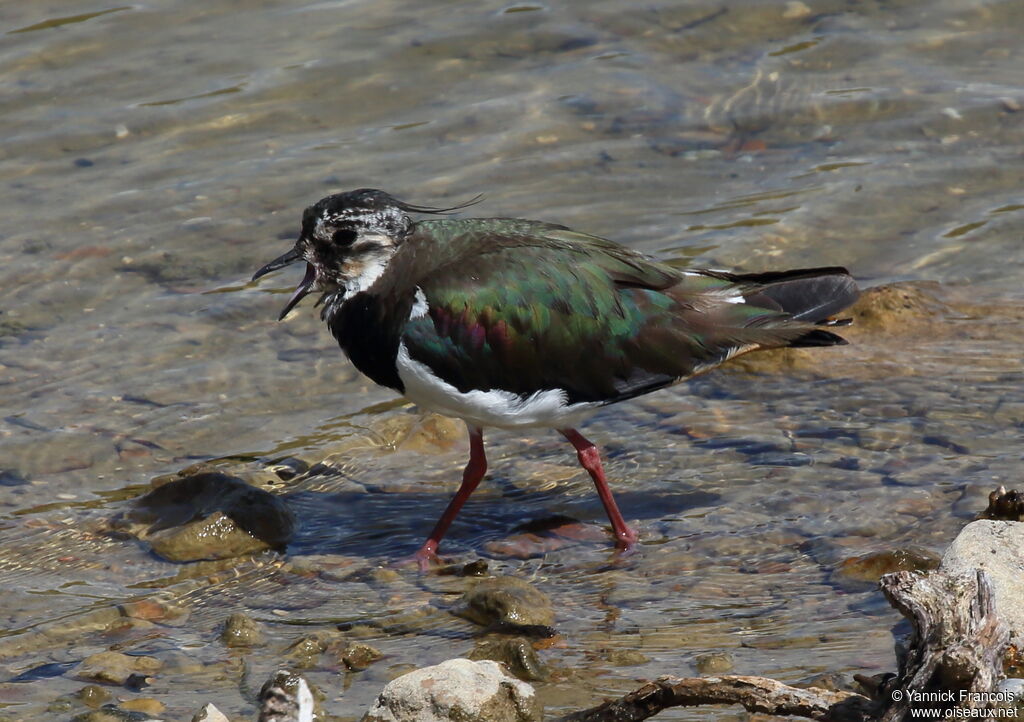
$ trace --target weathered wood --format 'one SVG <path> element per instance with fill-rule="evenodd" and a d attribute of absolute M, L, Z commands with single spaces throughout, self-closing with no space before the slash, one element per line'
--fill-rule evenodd
<path fill-rule="evenodd" d="M 558 718 L 557 722 L 639 722 L 671 707 L 716 704 L 739 704 L 749 711 L 777 715 L 803 717 L 828 722 L 862 722 L 871 719 L 872 701 L 856 693 L 815 688 L 795 688 L 767 678 L 749 676 L 727 675 L 727 676 L 687 678 L 661 677 L 620 698 L 595 707 Z"/>
<path fill-rule="evenodd" d="M 1009 630 L 995 615 L 994 592 L 988 575 L 982 570 L 960 573 L 934 572 L 923 575 L 907 572 L 895 572 L 881 577 L 880 586 L 887 599 L 912 624 L 912 634 L 905 645 L 897 646 L 898 675 L 880 688 L 877 701 L 888 706 L 881 718 L 882 722 L 897 722 L 908 718 L 911 707 L 942 708 L 948 716 L 955 707 L 974 708 L 988 706 L 982 694 L 994 691 L 1002 676 L 1002 657 L 1009 641 Z"/>

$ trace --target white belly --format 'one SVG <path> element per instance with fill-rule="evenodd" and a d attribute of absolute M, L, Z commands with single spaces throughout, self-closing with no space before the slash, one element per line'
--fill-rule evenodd
<path fill-rule="evenodd" d="M 540 391 L 524 398 L 511 392 L 499 390 L 462 392 L 435 375 L 428 366 L 412 359 L 404 344 L 400 344 L 396 361 L 398 374 L 405 388 L 405 396 L 422 408 L 462 419 L 472 426 L 506 428 L 511 429 L 537 427 L 563 429 L 576 427 L 602 405 L 596 402 L 567 404 L 565 391 L 558 389 Z"/>

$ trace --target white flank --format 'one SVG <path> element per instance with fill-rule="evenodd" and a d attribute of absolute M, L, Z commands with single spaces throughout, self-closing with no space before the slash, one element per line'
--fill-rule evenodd
<path fill-rule="evenodd" d="M 557 389 L 539 391 L 525 398 L 511 392 L 500 390 L 481 391 L 475 390 L 464 393 L 435 375 L 428 366 L 411 358 L 403 342 L 399 347 L 396 363 L 398 374 L 405 388 L 405 396 L 420 407 L 462 419 L 471 425 L 482 427 L 517 428 L 540 427 L 561 429 L 575 427 L 600 407 L 598 402 L 567 404 L 565 391 Z"/>
<path fill-rule="evenodd" d="M 415 294 L 415 300 L 409 316 L 410 320 L 426 316 L 429 310 L 429 306 L 424 293 L 421 288 L 417 287 Z"/>

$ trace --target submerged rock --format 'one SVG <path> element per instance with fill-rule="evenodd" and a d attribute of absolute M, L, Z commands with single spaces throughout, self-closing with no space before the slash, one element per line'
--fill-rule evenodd
<path fill-rule="evenodd" d="M 96 708 L 107 702 L 110 698 L 110 692 L 102 687 L 94 684 L 89 684 L 78 691 L 76 695 L 81 702 L 88 707 L 92 708 Z"/>
<path fill-rule="evenodd" d="M 458 615 L 484 626 L 501 626 L 524 627 L 538 626 L 549 627 L 554 623 L 554 612 L 548 596 L 526 581 L 514 577 L 500 576 L 482 580 L 471 587 L 464 595 L 456 611 Z"/>
<path fill-rule="evenodd" d="M 907 548 L 874 552 L 845 559 L 835 569 L 836 581 L 859 582 L 876 584 L 884 574 L 899 571 L 925 571 L 935 569 L 939 564 L 939 558 L 931 552 L 923 549 Z"/>
<path fill-rule="evenodd" d="M 939 300 L 940 285 L 933 282 L 904 282 L 873 287 L 864 290 L 856 303 L 840 315 L 851 317 L 856 328 L 874 333 L 916 333 L 926 332 L 949 315 L 951 307 Z"/>
<path fill-rule="evenodd" d="M 476 722 L 539 722 L 542 717 L 542 708 L 531 686 L 509 675 L 499 663 L 492 661 L 473 661 L 466 659 L 453 659 L 440 664 L 411 672 L 397 678 L 385 686 L 373 707 L 362 717 L 362 722 L 460 722 L 467 719 Z"/>
<path fill-rule="evenodd" d="M 706 675 L 714 675 L 727 673 L 734 668 L 733 656 L 726 652 L 710 652 L 697 655 L 694 659 L 694 665 L 699 674 Z"/>
<path fill-rule="evenodd" d="M 494 555 L 522 559 L 538 557 L 571 546 L 586 542 L 607 543 L 608 535 L 601 527 L 582 523 L 575 519 L 562 515 L 536 520 L 515 528 L 514 533 L 504 538 L 487 542 L 485 546 L 487 552 Z"/>
<path fill-rule="evenodd" d="M 649 663 L 649 657 L 638 650 L 632 649 L 611 649 L 605 651 L 602 656 L 605 661 L 614 666 L 632 666 Z"/>
<path fill-rule="evenodd" d="M 135 676 L 149 676 L 158 672 L 163 667 L 163 663 L 154 657 L 146 656 L 134 656 L 111 651 L 106 651 L 89 656 L 77 665 L 72 672 L 73 676 L 84 680 L 123 685 Z"/>
<path fill-rule="evenodd" d="M 242 613 L 232 613 L 226 621 L 219 639 L 228 647 L 248 647 L 257 646 L 263 643 L 262 625 Z"/>
<path fill-rule="evenodd" d="M 315 667 L 319 664 L 319 658 L 331 645 L 342 643 L 344 639 L 343 635 L 335 630 L 324 630 L 307 635 L 299 639 L 289 646 L 285 654 L 292 666 L 301 669 L 307 669 Z"/>
<path fill-rule="evenodd" d="M 282 549 L 291 537 L 295 524 L 294 516 L 279 497 L 252 486 L 239 479 L 217 472 L 203 472 L 166 482 L 136 501 L 135 508 L 113 523 L 114 527 L 150 543 L 155 553 L 168 560 L 180 562 L 229 558 L 270 548 Z"/>
<path fill-rule="evenodd" d="M 943 289 L 935 282 L 904 282 L 873 287 L 862 290 L 860 297 L 851 307 L 840 312 L 836 317 L 852 319 L 852 326 L 835 328 L 836 333 L 857 345 L 863 345 L 865 339 L 874 339 L 881 335 L 896 335 L 904 337 L 918 337 L 938 334 L 949 335 L 951 331 L 948 321 L 949 316 L 956 313 L 955 309 L 940 299 Z M 756 373 L 781 373 L 799 371 L 823 372 L 822 357 L 818 349 L 784 348 L 743 355 L 729 362 L 728 367 Z M 875 373 L 873 368 L 857 369 L 843 369 L 846 374 Z"/>
<path fill-rule="evenodd" d="M 144 722 L 153 718 L 144 712 L 123 709 L 113 704 L 108 704 L 99 709 L 78 715 L 73 718 L 73 722 Z"/>
<path fill-rule="evenodd" d="M 154 718 L 160 715 L 164 712 L 166 707 L 163 702 L 151 697 L 146 697 L 122 701 L 119 705 L 120 709 L 130 712 L 139 712 L 149 717 Z"/>
<path fill-rule="evenodd" d="M 549 674 L 529 640 L 522 637 L 505 637 L 493 639 L 480 640 L 469 655 L 469 659 L 476 661 L 481 660 L 490 660 L 499 662 L 505 665 L 513 675 L 524 681 L 535 681 L 548 679 Z"/>
<path fill-rule="evenodd" d="M 348 644 L 340 655 L 341 660 L 345 667 L 350 671 L 361 671 L 366 669 L 371 665 L 384 657 L 383 653 L 379 650 L 367 644 L 358 642 Z"/>

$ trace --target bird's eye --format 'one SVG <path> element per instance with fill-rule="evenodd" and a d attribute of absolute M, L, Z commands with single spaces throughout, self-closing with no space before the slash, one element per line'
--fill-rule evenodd
<path fill-rule="evenodd" d="M 356 239 L 357 235 L 355 231 L 351 229 L 340 229 L 333 232 L 332 239 L 333 243 L 343 246 L 352 244 Z"/>

